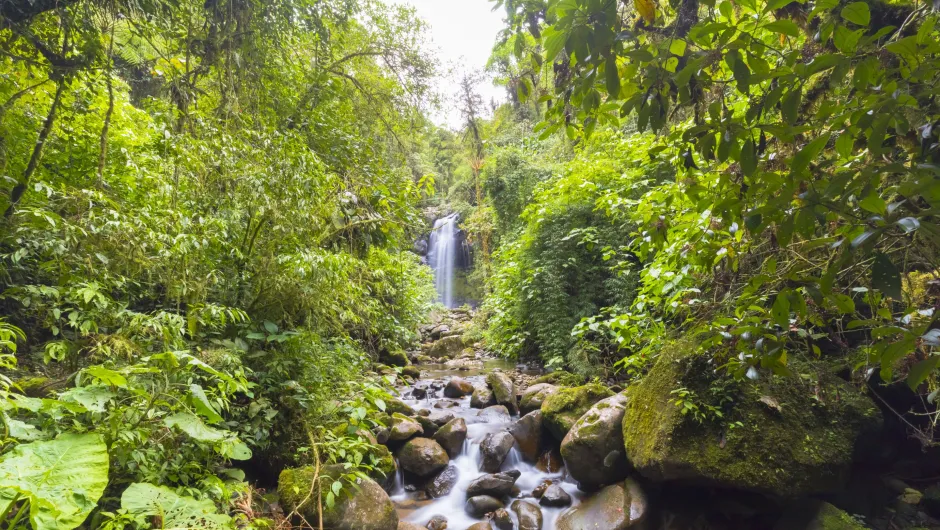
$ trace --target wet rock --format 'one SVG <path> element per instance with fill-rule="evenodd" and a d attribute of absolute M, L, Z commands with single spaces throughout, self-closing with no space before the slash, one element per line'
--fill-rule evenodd
<path fill-rule="evenodd" d="M 481 370 L 484 368 L 483 362 L 475 359 L 467 358 L 460 358 L 458 359 L 450 360 L 445 363 L 447 368 L 460 371 Z"/>
<path fill-rule="evenodd" d="M 627 459 L 641 474 L 654 481 L 686 481 L 791 498 L 840 491 L 846 483 L 857 446 L 863 440 L 877 439 L 882 425 L 881 413 L 872 400 L 822 367 L 804 366 L 820 377 L 811 392 L 795 378 L 777 377 L 762 378 L 760 382 L 742 381 L 736 391 L 738 396 L 724 413 L 725 425 L 738 421 L 755 427 L 728 431 L 714 422 L 697 423 L 690 420 L 675 405 L 672 389 L 685 387 L 703 397 L 712 384 L 700 378 L 710 370 L 705 357 L 697 354 L 698 347 L 688 340 L 664 346 L 655 365 L 644 379 L 627 390 L 628 400 L 622 425 Z"/>
<path fill-rule="evenodd" d="M 499 500 L 493 497 L 484 495 L 480 495 L 468 499 L 465 505 L 465 511 L 472 516 L 477 517 L 482 517 L 488 513 L 493 512 L 504 507 L 504 504 Z"/>
<path fill-rule="evenodd" d="M 514 414 L 519 411 L 516 401 L 516 393 L 514 383 L 507 373 L 495 371 L 488 374 L 486 380 L 492 390 L 498 404 L 506 406 L 509 411 Z"/>
<path fill-rule="evenodd" d="M 410 522 L 400 521 L 398 526 L 398 530 L 427 530 L 427 528 Z"/>
<path fill-rule="evenodd" d="M 421 477 L 428 477 L 446 467 L 449 462 L 449 458 L 446 451 L 434 440 L 426 438 L 414 438 L 406 443 L 399 451 L 398 456 L 400 466 L 405 470 Z"/>
<path fill-rule="evenodd" d="M 427 390 L 428 389 L 424 388 L 417 387 L 412 390 L 411 394 L 412 398 L 420 400 L 427 398 Z"/>
<path fill-rule="evenodd" d="M 479 522 L 472 525 L 465 530 L 494 530 L 489 521 L 482 521 L 484 522 Z"/>
<path fill-rule="evenodd" d="M 517 500 L 512 503 L 511 508 L 516 514 L 519 522 L 519 530 L 541 530 L 543 522 L 543 516 L 540 508 L 535 504 L 527 501 Z"/>
<path fill-rule="evenodd" d="M 471 396 L 470 406 L 473 408 L 478 408 L 483 409 L 497 404 L 496 399 L 492 391 L 487 388 L 475 388 Z"/>
<path fill-rule="evenodd" d="M 380 352 L 379 360 L 384 364 L 395 367 L 404 367 L 410 364 L 410 362 L 405 351 L 399 349 L 397 350 L 387 350 L 387 349 Z"/>
<path fill-rule="evenodd" d="M 416 412 L 417 416 L 425 417 L 429 417 L 431 415 L 431 411 L 428 409 L 421 409 Z"/>
<path fill-rule="evenodd" d="M 416 380 L 420 378 L 421 374 L 420 369 L 413 365 L 409 365 L 402 368 L 402 375 L 414 378 Z"/>
<path fill-rule="evenodd" d="M 494 473 L 498 471 L 506 457 L 512 448 L 514 443 L 514 438 L 509 432 L 504 431 L 493 433 L 487 435 L 480 444 L 480 448 L 482 459 L 480 466 L 481 471 L 489 473 Z"/>
<path fill-rule="evenodd" d="M 441 409 L 451 408 L 458 407 L 459 403 L 453 401 L 447 400 L 442 400 L 437 402 L 433 406 L 434 408 Z"/>
<path fill-rule="evenodd" d="M 551 484 L 544 492 L 540 499 L 540 505 L 548 507 L 565 507 L 571 505 L 572 500 L 569 494 L 560 486 L 556 484 Z"/>
<path fill-rule="evenodd" d="M 592 528 L 611 530 L 624 530 L 637 527 L 642 524 L 648 515 L 647 497 L 638 484 L 630 478 L 623 482 L 608 486 L 578 505 L 567 510 L 560 516 L 556 523 L 557 530 L 580 530 Z"/>
<path fill-rule="evenodd" d="M 425 437 L 433 437 L 435 433 L 439 430 L 439 426 L 435 423 L 428 417 L 418 415 L 415 419 L 421 426 L 423 431 L 421 435 Z"/>
<path fill-rule="evenodd" d="M 444 396 L 451 398 L 460 398 L 472 394 L 474 390 L 473 385 L 464 379 L 459 377 L 453 377 L 448 382 L 444 388 Z"/>
<path fill-rule="evenodd" d="M 540 409 L 542 404 L 546 398 L 559 390 L 558 386 L 547 383 L 539 383 L 528 387 L 523 393 L 520 403 L 521 414 L 526 414 L 532 411 Z"/>
<path fill-rule="evenodd" d="M 440 324 L 432 329 L 430 333 L 431 338 L 435 340 L 440 339 L 442 336 L 450 331 L 450 327 L 445 324 Z"/>
<path fill-rule="evenodd" d="M 785 509 L 785 514 L 778 523 L 774 526 L 774 530 L 863 530 L 868 527 L 860 523 L 845 512 L 826 502 L 815 500 L 807 500 L 796 503 Z"/>
<path fill-rule="evenodd" d="M 543 453 L 536 464 L 537 469 L 543 472 L 550 473 L 555 473 L 559 472 L 563 469 L 564 463 L 560 453 L 557 448 L 554 448 Z"/>
<path fill-rule="evenodd" d="M 350 488 L 347 495 L 339 495 L 333 508 L 324 507 L 323 516 L 324 526 L 338 530 L 397 530 L 399 521 L 395 507 L 385 491 L 375 482 L 366 478 L 360 478 L 356 488 Z M 317 503 L 306 502 L 316 475 L 315 469 L 311 466 L 300 468 L 287 468 L 279 475 L 278 490 L 281 504 L 287 512 L 295 510 L 309 522 L 315 524 L 320 520 L 317 513 Z M 345 468 L 340 465 L 324 466 L 320 471 L 322 475 L 332 477 L 335 481 L 345 473 Z"/>
<path fill-rule="evenodd" d="M 492 525 L 499 530 L 514 530 L 514 524 L 510 515 L 505 509 L 500 509 L 493 512 L 491 521 Z"/>
<path fill-rule="evenodd" d="M 451 464 L 446 467 L 442 470 L 429 481 L 425 487 L 425 490 L 431 498 L 440 498 L 448 495 L 456 484 L 459 477 L 459 473 L 457 467 Z"/>
<path fill-rule="evenodd" d="M 488 407 L 482 410 L 478 413 L 478 417 L 482 418 L 483 422 L 488 423 L 507 423 L 511 421 L 511 416 L 509 411 L 504 405 L 493 405 L 495 406 Z"/>
<path fill-rule="evenodd" d="M 560 451 L 570 475 L 577 481 L 582 489 L 591 490 L 626 479 L 629 468 L 623 445 L 622 425 L 627 397 L 621 393 L 598 402 L 576 422 L 562 441 Z"/>
<path fill-rule="evenodd" d="M 544 493 L 553 483 L 550 479 L 547 479 L 544 481 L 532 491 L 532 497 L 537 498 L 535 499 L 540 499 Z"/>
<path fill-rule="evenodd" d="M 390 422 L 390 431 L 388 440 L 393 441 L 404 441 L 409 439 L 418 434 L 423 434 L 423 429 L 420 423 L 416 420 L 398 413 L 392 415 Z"/>
<path fill-rule="evenodd" d="M 446 357 L 452 357 L 461 351 L 465 345 L 461 336 L 450 336 L 448 337 L 444 337 L 438 340 L 431 345 L 426 354 L 432 358 L 439 359 Z"/>
<path fill-rule="evenodd" d="M 535 463 L 542 451 L 543 430 L 542 429 L 542 416 L 541 411 L 537 410 L 527 414 L 514 423 L 510 428 L 511 433 L 515 439 L 524 460 L 531 463 Z"/>
<path fill-rule="evenodd" d="M 455 418 L 439 429 L 433 436 L 434 440 L 438 442 L 445 450 L 450 458 L 456 458 L 461 452 L 465 441 L 467 437 L 467 428 L 466 421 L 462 418 Z"/>
<path fill-rule="evenodd" d="M 597 402 L 614 394 L 605 387 L 596 383 L 577 387 L 561 389 L 547 397 L 542 404 L 541 408 L 543 423 L 548 431 L 559 441 L 563 440 L 573 425 Z"/>
<path fill-rule="evenodd" d="M 467 496 L 470 497 L 481 495 L 487 495 L 499 498 L 507 496 L 511 493 L 516 480 L 521 476 L 521 472 L 517 470 L 511 470 L 506 472 L 484 475 L 476 479 L 468 485 Z"/>
<path fill-rule="evenodd" d="M 410 406 L 400 399 L 395 397 L 390 397 L 384 400 L 386 404 L 386 413 L 391 414 L 398 413 L 410 417 L 416 414 L 414 410 Z"/>
<path fill-rule="evenodd" d="M 390 434 L 390 429 L 387 427 L 378 426 L 373 429 L 374 436 L 378 444 L 385 444 L 388 442 Z"/>
<path fill-rule="evenodd" d="M 368 475 L 387 491 L 391 490 L 394 484 L 398 469 L 397 463 L 388 448 L 383 445 L 373 445 L 370 454 L 378 459 L 378 461 Z"/>
<path fill-rule="evenodd" d="M 441 515 L 434 515 L 429 521 L 425 527 L 429 530 L 446 530 L 448 527 L 448 522 L 447 518 Z"/>
<path fill-rule="evenodd" d="M 440 427 L 444 426 L 447 423 L 454 419 L 456 416 L 453 412 L 445 411 L 437 410 L 439 411 L 432 411 L 428 416 L 430 420 Z"/>

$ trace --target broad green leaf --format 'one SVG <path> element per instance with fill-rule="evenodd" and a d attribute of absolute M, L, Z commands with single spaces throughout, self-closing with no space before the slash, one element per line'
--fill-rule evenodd
<path fill-rule="evenodd" d="M 855 304 L 850 296 L 840 293 L 831 293 L 828 298 L 842 314 L 851 314 L 855 312 Z"/>
<path fill-rule="evenodd" d="M 790 20 L 782 19 L 771 22 L 764 27 L 765 30 L 775 33 L 782 34 L 793 37 L 798 37 L 800 33 L 799 27 Z"/>
<path fill-rule="evenodd" d="M 554 59 L 564 47 L 569 35 L 567 32 L 558 31 L 553 28 L 548 28 L 543 35 L 543 44 L 545 51 L 545 60 L 550 62 L 555 60 Z"/>
<path fill-rule="evenodd" d="M 200 385 L 194 383 L 190 385 L 191 401 L 197 412 L 207 419 L 211 423 L 216 423 L 222 421 L 222 417 L 217 412 L 209 401 L 203 389 Z"/>
<path fill-rule="evenodd" d="M 675 55 L 680 57 L 684 56 L 686 51 L 687 45 L 686 41 L 679 39 L 673 39 L 670 44 L 670 52 Z"/>
<path fill-rule="evenodd" d="M 85 373 L 101 380 L 105 384 L 120 388 L 127 388 L 127 380 L 122 374 L 99 365 L 89 367 L 84 370 Z"/>
<path fill-rule="evenodd" d="M 0 461 L 0 511 L 5 511 L 14 499 L 19 498 L 29 502 L 29 516 L 33 530 L 68 530 L 80 526 L 96 506 L 108 483 L 109 459 L 106 445 L 99 434 L 64 434 L 53 440 L 34 442 L 17 446 Z"/>
<path fill-rule="evenodd" d="M 882 215 L 885 213 L 887 206 L 886 202 L 874 191 L 859 202 L 859 206 L 863 209 L 872 213 Z"/>
<path fill-rule="evenodd" d="M 883 152 L 883 146 L 889 121 L 891 117 L 888 113 L 882 113 L 877 115 L 872 125 L 872 129 L 869 135 L 868 148 L 872 155 L 879 158 Z"/>
<path fill-rule="evenodd" d="M 916 390 L 919 385 L 935 370 L 940 362 L 940 355 L 932 355 L 927 358 L 917 363 L 910 368 L 906 382 L 911 390 Z"/>
<path fill-rule="evenodd" d="M 170 428 L 176 427 L 197 441 L 213 443 L 214 442 L 220 442 L 226 439 L 226 432 L 208 426 L 197 416 L 193 414 L 185 412 L 180 412 L 167 417 L 164 420 L 165 425 Z"/>
<path fill-rule="evenodd" d="M 200 500 L 180 495 L 168 488 L 145 483 L 133 483 L 121 495 L 121 507 L 143 524 L 149 523 L 151 518 L 158 517 L 162 522 L 162 529 L 225 528 L 230 526 L 231 520 L 229 516 L 219 513 L 213 502 L 207 499 Z"/>
<path fill-rule="evenodd" d="M 778 293 L 772 307 L 772 316 L 775 323 L 785 330 L 789 329 L 790 302 L 789 301 L 789 291 L 784 290 Z"/>
<path fill-rule="evenodd" d="M 820 154 L 830 138 L 830 133 L 827 132 L 813 140 L 801 149 L 793 158 L 791 166 L 791 175 L 800 175 L 804 174 L 813 160 Z"/>
<path fill-rule="evenodd" d="M 751 176 L 757 168 L 757 157 L 756 148 L 753 139 L 748 138 L 742 147 L 740 163 L 743 175 L 747 177 Z"/>
<path fill-rule="evenodd" d="M 620 77 L 615 56 L 611 56 L 607 60 L 605 67 L 606 83 L 606 89 L 610 97 L 614 99 L 619 98 L 621 88 Z"/>
<path fill-rule="evenodd" d="M 902 300 L 901 289 L 901 278 L 898 270 L 887 255 L 878 252 L 875 257 L 872 267 L 872 287 L 879 290 L 886 295 L 898 301 Z"/>
<path fill-rule="evenodd" d="M 797 114 L 800 105 L 802 94 L 802 86 L 796 85 L 784 96 L 781 102 L 781 114 L 785 122 L 792 125 L 796 123 L 798 118 Z"/>
<path fill-rule="evenodd" d="M 864 2 L 854 2 L 847 5 L 842 9 L 841 14 L 842 18 L 860 26 L 868 26 L 870 22 L 871 18 L 870 10 L 868 4 Z"/>
<path fill-rule="evenodd" d="M 96 412 L 100 413 L 105 412 L 107 403 L 117 395 L 109 389 L 110 387 L 103 385 L 90 385 L 83 387 L 76 387 L 64 392 L 59 395 L 60 400 L 67 402 L 77 403 L 81 405 L 90 412 Z"/>

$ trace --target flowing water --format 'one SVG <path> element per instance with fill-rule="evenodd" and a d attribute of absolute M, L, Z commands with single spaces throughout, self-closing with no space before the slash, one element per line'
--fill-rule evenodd
<path fill-rule="evenodd" d="M 444 365 L 422 365 L 422 379 L 401 389 L 402 399 L 416 410 L 424 409 L 437 410 L 434 406 L 437 402 L 456 402 L 456 406 L 442 409 L 453 413 L 467 422 L 468 434 L 461 454 L 450 462 L 458 471 L 458 480 L 450 492 L 441 498 L 420 501 L 421 492 L 407 492 L 404 477 L 399 476 L 391 496 L 399 511 L 400 519 L 424 526 L 434 515 L 442 515 L 448 519 L 448 529 L 463 530 L 482 519 L 471 516 L 465 512 L 466 492 L 470 483 L 486 473 L 480 471 L 480 443 L 487 434 L 508 429 L 518 417 L 481 417 L 479 409 L 470 408 L 470 396 L 458 399 L 440 397 L 430 397 L 418 400 L 411 397 L 411 392 L 416 386 L 426 388 L 433 382 L 446 383 L 452 376 L 458 376 L 467 380 L 477 387 L 485 387 L 485 373 L 496 367 L 507 368 L 505 361 L 487 361 L 482 370 L 464 371 L 449 370 Z M 564 468 L 554 473 L 540 470 L 534 465 L 523 461 L 518 450 L 515 446 L 503 463 L 500 471 L 519 470 L 522 476 L 515 482 L 520 491 L 517 498 L 538 504 L 538 500 L 531 497 L 532 490 L 546 480 L 556 481 L 571 496 L 574 504 L 578 504 L 583 497 L 576 484 L 566 479 Z M 544 519 L 543 530 L 555 529 L 555 520 L 566 508 L 553 508 L 541 507 Z M 510 507 L 513 498 L 505 505 L 518 529 L 518 522 Z"/>
<path fill-rule="evenodd" d="M 457 229 L 458 214 L 454 213 L 436 220 L 429 239 L 428 262 L 434 271 L 436 289 L 439 296 L 439 300 L 446 308 L 454 308 L 454 274 L 459 251 L 458 228 Z"/>

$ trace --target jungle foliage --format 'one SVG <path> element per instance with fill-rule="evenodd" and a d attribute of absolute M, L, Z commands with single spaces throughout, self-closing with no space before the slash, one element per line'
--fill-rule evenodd
<path fill-rule="evenodd" d="M 409 9 L 366 0 L 32 2 L 16 0 L 0 8 L 0 168 L 5 179 L 0 232 L 0 365 L 0 419 L 0 524 L 8 528 L 113 528 L 266 526 L 245 476 L 262 485 L 285 464 L 308 461 L 349 463 L 351 473 L 371 472 L 380 457 L 355 427 L 369 424 L 370 411 L 384 410 L 389 379 L 366 376 L 377 355 L 410 345 L 433 297 L 429 271 L 407 249 L 424 224 L 416 205 L 431 188 L 411 161 L 426 128 L 423 115 L 436 65 L 423 49 L 422 24 Z"/>

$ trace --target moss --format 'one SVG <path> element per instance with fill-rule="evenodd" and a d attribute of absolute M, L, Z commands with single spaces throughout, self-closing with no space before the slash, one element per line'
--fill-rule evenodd
<path fill-rule="evenodd" d="M 530 385 L 531 386 L 542 383 L 547 383 L 562 386 L 578 386 L 583 384 L 584 380 L 581 376 L 565 371 L 559 370 L 541 376 L 534 380 Z"/>
<path fill-rule="evenodd" d="M 414 416 L 415 412 L 410 406 L 400 399 L 395 397 L 391 397 L 384 400 L 386 405 L 386 412 L 390 414 L 394 414 L 396 413 L 403 414 L 407 416 Z"/>
<path fill-rule="evenodd" d="M 323 523 L 325 527 L 337 530 L 394 530 L 398 524 L 398 518 L 393 505 L 381 487 L 372 480 L 362 478 L 358 478 L 355 485 L 343 481 L 343 489 L 332 508 L 323 502 Z M 310 524 L 317 524 L 320 520 L 317 513 L 316 491 L 312 486 L 316 477 L 315 470 L 311 465 L 299 468 L 288 468 L 281 472 L 278 483 L 278 492 L 281 504 L 287 513 L 294 510 Z M 329 485 L 334 481 L 340 479 L 348 474 L 342 465 L 326 465 L 320 469 L 321 493 L 325 497 L 330 490 Z"/>
<path fill-rule="evenodd" d="M 393 456 L 387 447 L 380 445 L 374 445 L 370 451 L 369 455 L 373 463 L 373 469 L 369 472 L 369 476 L 387 490 L 393 484 L 397 471 L 397 465 Z"/>
<path fill-rule="evenodd" d="M 719 484 L 723 486 L 768 492 L 784 496 L 795 496 L 832 491 L 843 483 L 854 453 L 856 440 L 866 433 L 880 428 L 880 412 L 869 399 L 825 370 L 819 370 L 819 383 L 809 384 L 797 378 L 773 377 L 768 381 L 745 383 L 733 406 L 725 415 L 726 425 L 743 424 L 733 429 L 711 422 L 700 424 L 681 414 L 673 401 L 672 390 L 681 387 L 689 388 L 699 396 L 708 396 L 711 371 L 690 341 L 679 341 L 664 348 L 656 365 L 642 382 L 628 389 L 629 398 L 623 425 L 624 440 L 628 458 L 643 474 L 656 480 L 684 480 Z M 762 398 L 779 403 L 779 409 L 760 402 Z"/>
<path fill-rule="evenodd" d="M 50 389 L 52 381 L 49 377 L 35 376 L 21 379 L 16 381 L 15 384 L 26 396 L 33 397 L 48 397 L 50 394 Z"/>
<path fill-rule="evenodd" d="M 405 351 L 398 349 L 391 350 L 384 350 L 380 356 L 381 361 L 391 366 L 400 367 L 404 367 L 411 364 Z"/>
<path fill-rule="evenodd" d="M 591 408 L 597 402 L 614 394 L 602 385 L 595 383 L 572 388 L 564 388 L 547 397 L 542 404 L 541 410 L 546 427 L 558 440 L 562 440 L 567 433 L 577 420 Z"/>

